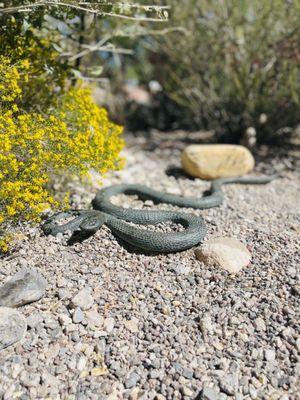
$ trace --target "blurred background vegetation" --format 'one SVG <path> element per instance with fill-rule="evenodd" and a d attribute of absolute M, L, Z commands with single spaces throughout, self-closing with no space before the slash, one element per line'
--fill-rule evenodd
<path fill-rule="evenodd" d="M 256 132 L 258 142 L 276 143 L 289 140 L 299 123 L 300 63 L 300 2 L 296 0 L 223 0 L 219 1 L 203 0 L 154 0 L 149 3 L 143 0 L 137 4 L 127 1 L 121 3 L 104 1 L 93 2 L 68 0 L 57 5 L 57 1 L 21 2 L 10 0 L 10 12 L 3 14 L 2 18 L 9 15 L 24 19 L 23 28 L 33 26 L 49 38 L 58 54 L 61 66 L 73 81 L 79 78 L 95 84 L 95 98 L 101 104 L 109 108 L 111 117 L 132 131 L 145 131 L 155 129 L 170 131 L 175 129 L 196 130 L 214 130 L 217 141 L 239 142 L 249 127 Z M 56 66 L 50 65 L 47 72 L 55 78 Z"/>
<path fill-rule="evenodd" d="M 289 139 L 300 120 L 299 108 L 300 82 L 300 2 L 291 0 L 226 0 L 218 1 L 202 0 L 167 0 L 162 2 L 170 7 L 170 17 L 168 22 L 164 24 L 167 34 L 144 37 L 133 43 L 134 57 L 122 56 L 121 64 L 123 74 L 121 80 L 133 78 L 146 88 L 152 80 L 158 81 L 162 89 L 155 97 L 151 110 L 144 107 L 126 108 L 125 117 L 130 128 L 138 129 L 139 115 L 144 128 L 151 127 L 168 130 L 175 128 L 194 130 L 202 129 L 215 131 L 219 141 L 239 142 L 247 129 L 254 128 L 259 142 L 278 143 Z"/>

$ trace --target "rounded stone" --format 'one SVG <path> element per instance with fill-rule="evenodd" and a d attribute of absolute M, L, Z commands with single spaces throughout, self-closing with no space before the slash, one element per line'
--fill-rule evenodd
<path fill-rule="evenodd" d="M 194 177 L 210 180 L 225 177 L 238 176 L 246 174 L 254 168 L 255 161 L 250 151 L 245 147 L 240 145 L 220 144 L 213 144 L 211 145 L 190 145 L 185 148 L 181 156 L 182 167 L 186 173 Z"/>
<path fill-rule="evenodd" d="M 17 273 L 7 282 L 3 284 L 0 288 L 0 306 L 9 307 L 19 307 L 38 300 L 42 298 L 45 295 L 46 281 L 42 275 L 37 271 L 33 269 L 23 269 Z"/>
<path fill-rule="evenodd" d="M 249 264 L 251 259 L 251 254 L 245 245 L 236 239 L 223 237 L 219 237 L 206 241 L 202 246 L 195 249 L 195 253 L 196 257 L 199 261 L 202 261 L 208 265 L 212 266 L 216 265 L 226 270 L 231 273 L 236 273 Z"/>

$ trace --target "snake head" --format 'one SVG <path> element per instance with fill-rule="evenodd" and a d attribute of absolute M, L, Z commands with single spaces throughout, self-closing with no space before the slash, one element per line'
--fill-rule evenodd
<path fill-rule="evenodd" d="M 86 217 L 84 219 L 81 223 L 79 227 L 80 231 L 91 232 L 96 232 L 107 220 L 107 219 L 104 213 L 98 212 L 95 216 L 94 212 L 95 213 L 94 211 L 93 214 L 89 215 Z"/>

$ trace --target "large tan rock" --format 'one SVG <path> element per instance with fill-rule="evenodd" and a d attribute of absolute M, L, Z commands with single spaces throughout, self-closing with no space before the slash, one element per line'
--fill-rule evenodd
<path fill-rule="evenodd" d="M 194 177 L 196 177 L 209 180 L 218 178 L 243 175 L 251 171 L 254 166 L 254 159 L 249 150 L 245 147 L 240 145 L 220 144 L 214 144 L 210 145 L 190 145 L 186 147 L 181 156 L 182 166 L 186 173 Z"/>
<path fill-rule="evenodd" d="M 231 238 L 222 237 L 218 237 L 207 241 L 202 244 L 202 246 L 195 249 L 195 255 L 198 260 L 203 262 L 210 266 L 218 266 L 226 270 L 231 273 L 236 273 L 240 271 L 245 266 L 249 265 L 251 258 L 251 254 L 244 244 L 235 239 Z"/>

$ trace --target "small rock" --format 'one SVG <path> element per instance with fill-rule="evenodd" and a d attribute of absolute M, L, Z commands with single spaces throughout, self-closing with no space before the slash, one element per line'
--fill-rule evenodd
<path fill-rule="evenodd" d="M 185 396 L 190 397 L 194 395 L 194 393 L 191 389 L 186 386 L 183 386 L 182 389 L 182 394 Z"/>
<path fill-rule="evenodd" d="M 58 299 L 61 300 L 68 298 L 70 294 L 68 290 L 66 289 L 59 289 L 58 292 Z"/>
<path fill-rule="evenodd" d="M 1 350 L 19 341 L 24 337 L 27 327 L 26 321 L 25 317 L 21 315 L 18 311 L 5 307 L 0 307 L 0 350 Z"/>
<path fill-rule="evenodd" d="M 200 320 L 199 324 L 200 328 L 200 329 L 203 335 L 205 335 L 213 332 L 214 329 L 210 316 L 206 315 Z"/>
<path fill-rule="evenodd" d="M 234 375 L 230 374 L 223 376 L 220 380 L 219 386 L 222 391 L 231 396 L 233 396 L 237 390 L 238 382 Z"/>
<path fill-rule="evenodd" d="M 60 314 L 58 318 L 59 321 L 61 325 L 66 326 L 72 324 L 72 321 L 70 317 L 64 314 Z"/>
<path fill-rule="evenodd" d="M 138 324 L 138 320 L 135 318 L 133 318 L 130 320 L 125 321 L 125 325 L 128 330 L 133 333 L 137 333 L 139 331 Z"/>
<path fill-rule="evenodd" d="M 101 267 L 97 267 L 92 270 L 91 271 L 92 274 L 97 275 L 103 275 L 103 269 Z"/>
<path fill-rule="evenodd" d="M 95 327 L 99 327 L 103 326 L 104 322 L 104 318 L 96 311 L 92 310 L 90 310 L 85 313 L 85 319 L 87 320 L 88 324 Z"/>
<path fill-rule="evenodd" d="M 108 371 L 106 367 L 98 367 L 100 368 L 96 367 L 98 368 L 93 368 L 91 371 L 91 375 L 95 377 L 100 376 L 107 375 L 108 373 Z"/>
<path fill-rule="evenodd" d="M 83 371 L 87 363 L 87 359 L 84 357 L 80 357 L 77 363 L 77 368 L 79 371 Z"/>
<path fill-rule="evenodd" d="M 38 373 L 31 373 L 24 371 L 23 371 L 20 377 L 20 380 L 24 386 L 29 388 L 36 387 L 39 385 L 40 385 L 41 377 Z"/>
<path fill-rule="evenodd" d="M 140 390 L 138 387 L 134 387 L 131 391 L 129 396 L 129 400 L 138 400 L 139 396 Z"/>
<path fill-rule="evenodd" d="M 57 287 L 59 288 L 63 288 L 67 286 L 68 282 L 64 277 L 61 277 L 57 279 Z"/>
<path fill-rule="evenodd" d="M 211 145 L 190 145 L 186 147 L 181 156 L 182 168 L 191 176 L 210 180 L 218 178 L 243 175 L 251 171 L 254 166 L 254 159 L 250 151 L 246 147 L 238 145 L 220 144 Z"/>
<path fill-rule="evenodd" d="M 84 317 L 84 315 L 80 307 L 77 307 L 74 311 L 72 318 L 74 323 L 81 323 L 83 321 Z"/>
<path fill-rule="evenodd" d="M 187 379 L 192 379 L 193 377 L 193 370 L 186 368 L 185 368 L 182 373 L 183 377 L 185 377 Z"/>
<path fill-rule="evenodd" d="M 231 273 L 236 273 L 240 271 L 245 266 L 249 265 L 251 259 L 251 255 L 247 248 L 242 243 L 235 239 L 222 237 L 219 237 L 206 241 L 202 246 L 195 249 L 195 254 L 197 259 L 204 262 L 208 265 L 212 266 L 216 265 L 226 270 Z"/>
<path fill-rule="evenodd" d="M 200 398 L 204 400 L 218 400 L 219 398 L 219 394 L 215 389 L 206 387 L 202 389 L 201 396 Z"/>
<path fill-rule="evenodd" d="M 125 382 L 125 386 L 128 390 L 129 389 L 133 387 L 136 386 L 140 379 L 140 377 L 137 373 L 133 372 L 129 375 L 129 376 L 127 380 Z"/>
<path fill-rule="evenodd" d="M 254 321 L 254 326 L 257 331 L 266 331 L 266 326 L 265 322 L 261 317 L 257 317 Z"/>
<path fill-rule="evenodd" d="M 76 307 L 80 307 L 83 310 L 87 310 L 91 308 L 94 302 L 94 299 L 91 293 L 92 292 L 91 287 L 87 286 L 82 289 L 75 295 L 71 301 L 72 306 L 76 308 Z"/>
<path fill-rule="evenodd" d="M 274 362 L 276 357 L 276 354 L 274 350 L 270 349 L 269 350 L 265 350 L 265 359 L 270 362 Z"/>
<path fill-rule="evenodd" d="M 185 275 L 189 274 L 191 268 L 181 263 L 174 263 L 169 266 L 168 269 L 174 272 L 175 274 L 180 275 Z"/>
<path fill-rule="evenodd" d="M 29 328 L 34 329 L 37 325 L 43 321 L 43 319 L 42 315 L 38 313 L 34 313 L 27 317 L 26 321 Z"/>
<path fill-rule="evenodd" d="M 25 269 L 20 271 L 16 274 L 7 282 L 3 284 L 0 288 L 0 306 L 11 307 L 19 307 L 24 305 L 38 300 L 42 298 L 45 294 L 46 282 L 42 275 L 36 271 L 32 269 Z"/>
<path fill-rule="evenodd" d="M 106 318 L 104 322 L 104 328 L 108 333 L 112 332 L 112 331 L 114 327 L 114 319 L 112 318 Z"/>

